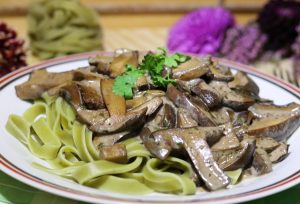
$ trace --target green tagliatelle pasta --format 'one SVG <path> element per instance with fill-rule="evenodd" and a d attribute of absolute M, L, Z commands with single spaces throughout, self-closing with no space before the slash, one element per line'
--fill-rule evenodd
<path fill-rule="evenodd" d="M 102 49 L 102 31 L 98 21 L 97 15 L 90 9 L 84 5 L 78 0 L 38 0 L 30 5 L 28 15 L 28 31 L 30 42 L 30 47 L 34 55 L 35 55 L 42 59 L 46 59 L 68 54 L 84 52 L 85 51 L 98 50 Z"/>
<path fill-rule="evenodd" d="M 6 125 L 6 130 L 27 146 L 30 151 L 36 156 L 48 162 L 51 168 L 45 167 L 35 163 L 33 165 L 38 168 L 76 181 L 81 184 L 108 191 L 130 194 L 147 194 L 155 191 L 159 192 L 181 194 L 186 195 L 195 193 L 196 187 L 194 183 L 191 179 L 192 170 L 190 164 L 185 161 L 174 157 L 170 157 L 163 161 L 153 157 L 145 148 L 141 141 L 135 138 L 128 139 L 123 142 L 126 147 L 129 162 L 125 164 L 116 163 L 100 159 L 97 151 L 92 142 L 92 132 L 84 125 L 76 121 L 75 111 L 67 102 L 60 97 L 56 98 L 52 98 L 45 95 L 44 100 L 37 101 L 20 116 L 16 115 L 10 115 Z"/>

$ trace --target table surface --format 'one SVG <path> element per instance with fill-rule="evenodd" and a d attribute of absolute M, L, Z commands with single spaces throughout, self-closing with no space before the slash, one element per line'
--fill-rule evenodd
<path fill-rule="evenodd" d="M 113 50 L 122 47 L 133 49 L 144 50 L 155 49 L 159 47 L 165 46 L 169 27 L 175 23 L 183 14 L 132 14 L 113 15 L 107 14 L 103 15 L 99 15 L 99 21 L 103 28 L 104 32 L 104 44 L 105 50 Z M 59 204 L 67 204 L 80 203 L 75 201 L 70 200 L 46 193 L 33 188 L 19 182 L 12 178 L 7 176 L 2 172 L 0 172 L 0 202 L 9 203 L 25 203 L 38 204 L 46 199 L 48 203 Z M 255 201 L 250 202 L 247 204 L 262 204 L 270 203 L 274 204 L 285 203 L 296 203 L 300 204 L 300 200 L 298 195 L 300 191 L 300 187 L 299 186 L 275 195 Z M 27 22 L 25 16 L 1 16 L 0 20 L 6 22 L 17 30 L 20 37 L 26 39 Z M 249 21 L 255 19 L 255 14 L 251 13 L 236 13 L 235 16 L 237 23 L 244 24 Z M 256 65 L 264 72 L 271 74 L 275 66 L 271 63 L 267 63 L 259 64 Z M 282 62 L 282 67 L 288 69 L 292 66 L 290 60 L 286 60 Z M 30 55 L 29 54 L 28 59 L 29 64 L 34 64 L 40 61 Z M 13 196 L 17 194 L 19 196 Z"/>

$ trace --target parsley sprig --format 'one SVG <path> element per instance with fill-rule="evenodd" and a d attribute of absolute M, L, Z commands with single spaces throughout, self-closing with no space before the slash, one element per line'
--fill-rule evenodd
<path fill-rule="evenodd" d="M 146 74 L 149 75 L 152 81 L 153 85 L 164 88 L 170 83 L 175 83 L 175 79 L 174 81 L 169 74 L 162 77 L 162 71 L 164 70 L 165 66 L 171 68 L 176 68 L 180 64 L 190 59 L 190 57 L 182 54 L 178 53 L 168 56 L 165 49 L 159 48 L 159 52 L 155 53 L 149 53 L 145 55 L 143 60 L 141 64 L 136 68 L 131 65 L 126 64 L 126 72 L 116 78 L 113 87 L 113 92 L 117 95 L 123 96 L 128 99 L 133 97 L 132 89 L 135 85 L 138 78 Z"/>

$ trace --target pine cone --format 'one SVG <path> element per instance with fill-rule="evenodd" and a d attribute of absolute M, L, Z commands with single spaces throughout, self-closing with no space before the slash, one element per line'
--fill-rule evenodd
<path fill-rule="evenodd" d="M 23 48 L 24 41 L 17 38 L 17 34 L 16 31 L 8 27 L 5 23 L 1 22 L 0 23 L 0 77 L 1 77 L 21 67 L 26 66 L 25 56 L 25 52 Z"/>

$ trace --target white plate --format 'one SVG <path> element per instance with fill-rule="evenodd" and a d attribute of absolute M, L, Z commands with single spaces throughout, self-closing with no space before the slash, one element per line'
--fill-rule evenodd
<path fill-rule="evenodd" d="M 290 145 L 290 155 L 283 161 L 273 166 L 273 170 L 271 173 L 249 180 L 244 181 L 230 189 L 227 189 L 214 192 L 199 192 L 195 195 L 189 196 L 182 196 L 162 194 L 157 193 L 144 196 L 132 196 L 101 191 L 83 186 L 63 178 L 36 169 L 31 166 L 32 161 L 41 162 L 38 158 L 36 158 L 17 140 L 5 130 L 5 124 L 10 113 L 22 114 L 30 104 L 19 99 L 15 93 L 14 86 L 28 80 L 28 74 L 33 70 L 46 67 L 51 71 L 64 71 L 88 65 L 87 58 L 100 53 L 92 52 L 50 60 L 38 65 L 26 67 L 16 71 L 0 79 L 0 96 L 1 100 L 0 113 L 0 167 L 2 171 L 15 178 L 25 183 L 45 191 L 66 197 L 78 200 L 95 203 L 107 203 L 111 204 L 122 203 L 179 203 L 232 203 L 252 200 L 276 193 L 300 183 L 300 164 L 299 160 L 300 150 L 300 127 L 291 137 L 288 142 Z M 273 77 L 261 73 L 247 66 L 224 60 L 222 62 L 234 68 L 248 72 L 261 89 L 260 96 L 274 100 L 276 104 L 286 104 L 290 102 L 295 102 L 300 103 L 300 89 Z"/>

